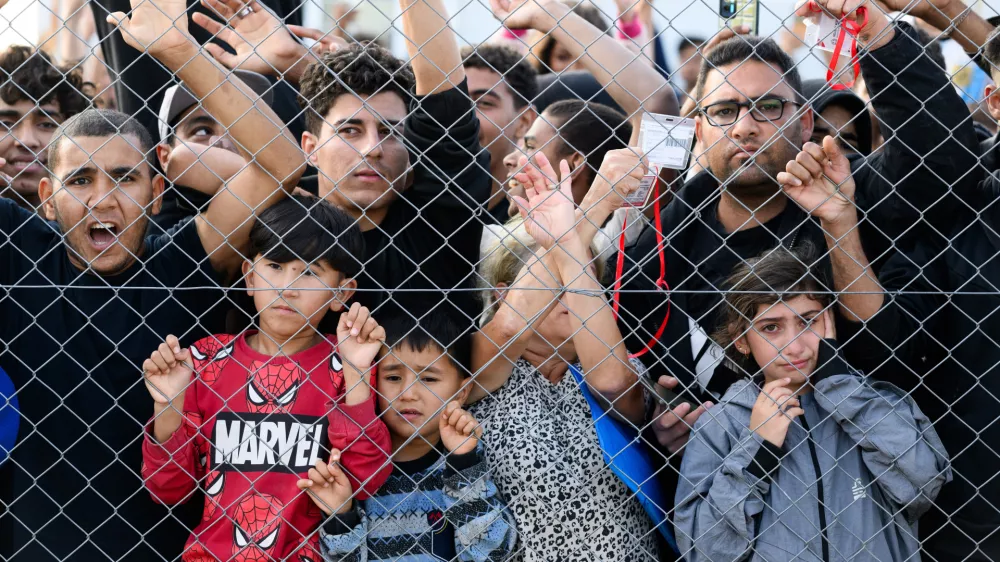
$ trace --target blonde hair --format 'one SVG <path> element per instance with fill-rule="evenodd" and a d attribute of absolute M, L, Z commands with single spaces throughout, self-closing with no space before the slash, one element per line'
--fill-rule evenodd
<path fill-rule="evenodd" d="M 489 322 L 495 313 L 498 305 L 495 292 L 500 285 L 509 286 L 513 285 L 522 269 L 535 257 L 545 253 L 539 243 L 527 232 L 523 218 L 518 216 L 511 219 L 499 229 L 492 231 L 495 239 L 485 245 L 479 269 L 480 284 L 483 289 L 481 297 L 485 306 L 481 324 Z M 596 259 L 592 262 L 596 270 L 596 279 L 602 279 L 604 268 L 604 260 Z M 592 243 L 591 252 L 593 256 L 599 255 Z"/>

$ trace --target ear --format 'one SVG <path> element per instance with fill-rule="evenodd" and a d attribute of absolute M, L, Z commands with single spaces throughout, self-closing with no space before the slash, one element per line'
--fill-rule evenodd
<path fill-rule="evenodd" d="M 250 261 L 244 260 L 241 268 L 243 277 L 248 290 L 247 294 L 252 297 L 253 296 L 254 280 L 254 276 L 252 271 L 253 265 Z"/>
<path fill-rule="evenodd" d="M 703 117 L 701 113 L 697 113 L 694 118 L 695 122 L 695 134 L 697 142 L 701 142 L 703 134 L 703 126 L 704 128 Z"/>
<path fill-rule="evenodd" d="M 799 118 L 799 121 L 802 129 L 801 142 L 800 146 L 807 142 L 811 139 L 814 126 L 814 114 L 811 108 L 809 108 L 804 110 L 802 114 Z"/>
<path fill-rule="evenodd" d="M 53 198 L 54 186 L 49 176 L 45 175 L 40 180 L 38 188 L 38 193 L 42 206 L 42 213 L 47 220 L 52 221 L 56 221 L 56 216 Z"/>
<path fill-rule="evenodd" d="M 586 158 L 582 153 L 574 152 L 567 160 L 570 166 L 572 176 L 576 178 L 580 176 L 586 168 Z M 553 163 L 553 166 L 556 167 L 557 163 Z"/>
<path fill-rule="evenodd" d="M 1000 119 L 1000 94 L 996 85 L 991 84 L 985 87 L 984 93 L 988 111 L 991 116 L 995 119 Z"/>
<path fill-rule="evenodd" d="M 740 354 L 745 356 L 750 357 L 751 353 L 748 341 L 745 335 L 734 340 L 733 345 L 734 349 Z"/>
<path fill-rule="evenodd" d="M 162 197 L 165 187 L 165 182 L 164 177 L 160 174 L 155 172 L 155 170 L 150 170 L 154 175 L 152 182 L 152 199 L 149 213 L 152 215 L 157 215 L 160 211 L 162 207 Z"/>
<path fill-rule="evenodd" d="M 350 300 L 356 292 L 357 282 L 354 278 L 344 278 L 340 283 L 334 299 L 331 303 L 330 308 L 331 311 L 336 312 L 343 310 L 345 308 L 344 304 Z"/>
<path fill-rule="evenodd" d="M 172 153 L 172 147 L 165 143 L 160 143 L 155 146 L 157 159 L 163 172 L 168 174 L 168 167 L 171 151 Z"/>
<path fill-rule="evenodd" d="M 301 147 L 303 151 L 307 156 L 307 160 L 308 164 L 314 167 L 318 167 L 316 163 L 318 158 L 316 154 L 319 144 L 319 139 L 309 131 L 304 131 L 301 140 Z"/>
<path fill-rule="evenodd" d="M 507 291 L 508 285 L 504 283 L 499 283 L 492 290 L 493 295 L 493 299 L 494 305 L 504 301 Z"/>
<path fill-rule="evenodd" d="M 470 377 L 465 377 L 465 381 L 463 382 L 462 386 L 456 394 L 453 399 L 458 401 L 464 407 L 471 392 L 473 383 L 473 377 L 469 376 Z"/>
<path fill-rule="evenodd" d="M 517 119 L 517 124 L 514 133 L 513 143 L 518 144 L 522 138 L 526 135 L 532 125 L 538 116 L 537 112 L 533 106 L 529 105 L 522 112 Z"/>

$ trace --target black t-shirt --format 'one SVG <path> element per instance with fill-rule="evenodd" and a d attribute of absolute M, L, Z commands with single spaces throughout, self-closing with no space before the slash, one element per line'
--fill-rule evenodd
<path fill-rule="evenodd" d="M 182 222 L 186 219 L 197 215 L 204 211 L 212 200 L 211 196 L 192 188 L 174 184 L 165 191 L 162 198 L 162 205 L 159 213 L 151 217 L 152 222 L 163 231 L 169 230 Z"/>
<path fill-rule="evenodd" d="M 475 293 L 475 268 L 478 263 L 484 218 L 482 208 L 491 191 L 492 178 L 489 172 L 489 153 L 478 144 L 479 124 L 464 82 L 457 87 L 421 98 L 419 105 L 406 119 L 404 133 L 412 167 L 413 183 L 391 206 L 381 224 L 365 233 L 364 272 L 359 276 L 357 300 L 376 311 L 376 318 L 394 314 L 407 314 L 417 319 L 431 313 L 445 313 L 471 327 L 481 309 Z"/>
<path fill-rule="evenodd" d="M 188 343 L 217 329 L 217 306 L 225 301 L 192 220 L 186 221 L 165 235 L 147 237 L 141 261 L 117 276 L 101 277 L 78 270 L 69 260 L 61 234 L 50 224 L 4 200 L 0 200 L 0 312 L 2 316 L 0 364 L 15 383 L 22 416 L 18 443 L 0 473 L 0 541 L 0 559 L 29 561 L 60 560 L 155 560 L 176 558 L 190 532 L 183 525 L 197 523 L 200 501 L 168 509 L 153 502 L 140 477 L 142 428 L 151 415 L 153 402 L 143 384 L 141 364 L 169 333 Z"/>

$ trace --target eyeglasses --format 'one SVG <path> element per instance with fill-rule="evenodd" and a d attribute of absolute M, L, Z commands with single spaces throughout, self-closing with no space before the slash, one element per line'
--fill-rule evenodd
<path fill-rule="evenodd" d="M 704 107 L 700 111 L 707 119 L 711 125 L 718 127 L 728 127 L 736 122 L 743 108 L 747 108 L 752 118 L 758 122 L 774 122 L 781 119 L 786 105 L 800 106 L 799 102 L 778 98 L 762 98 L 757 100 L 746 102 L 725 101 L 712 104 Z"/>

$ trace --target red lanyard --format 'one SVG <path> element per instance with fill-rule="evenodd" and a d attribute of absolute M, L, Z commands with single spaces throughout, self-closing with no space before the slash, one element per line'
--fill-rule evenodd
<path fill-rule="evenodd" d="M 669 292 L 669 286 L 665 279 L 665 250 L 660 211 L 659 175 L 654 181 L 654 196 L 655 230 L 660 267 L 660 275 L 656 282 L 657 287 Z M 615 283 L 612 295 L 613 310 L 616 318 L 618 317 L 620 291 L 624 265 L 625 249 L 625 241 L 628 224 L 626 212 L 618 245 L 618 254 L 616 264 Z M 661 324 L 652 339 L 638 352 L 629 354 L 630 359 L 640 357 L 652 349 L 663 335 L 669 319 L 671 310 L 671 305 L 668 299 L 666 313 Z"/>
<path fill-rule="evenodd" d="M 868 22 L 867 7 L 862 6 L 857 9 L 858 18 L 862 19 L 860 23 L 847 19 L 847 14 L 840 19 L 840 28 L 826 77 L 827 83 L 832 82 L 838 60 L 841 55 L 841 50 L 848 32 L 851 36 L 851 61 L 854 71 L 854 76 L 847 84 L 839 83 L 831 85 L 833 90 L 844 90 L 852 88 L 857 78 L 860 74 L 860 66 L 857 54 L 857 36 Z M 814 12 L 822 12 L 821 8 L 812 0 L 809 1 L 809 9 Z"/>

